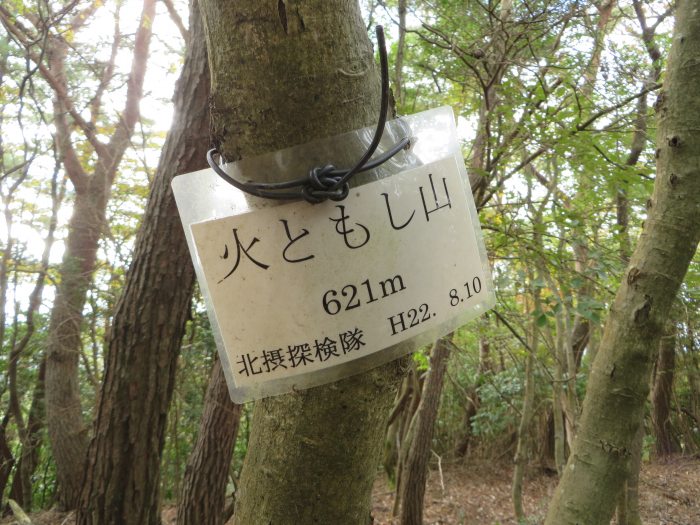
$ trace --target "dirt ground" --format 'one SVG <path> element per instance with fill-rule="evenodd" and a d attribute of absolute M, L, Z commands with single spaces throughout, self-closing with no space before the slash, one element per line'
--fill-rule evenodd
<path fill-rule="evenodd" d="M 426 500 L 424 525 L 517 525 L 512 516 L 510 489 L 512 469 L 508 464 L 482 463 L 443 465 L 441 469 L 433 468 L 429 474 Z M 675 458 L 666 462 L 647 464 L 643 467 L 640 486 L 642 517 L 645 525 L 700 525 L 700 458 Z M 556 477 L 532 469 L 524 483 L 524 506 L 532 525 L 542 524 L 548 502 L 556 484 Z M 373 493 L 373 514 L 376 525 L 397 525 L 398 521 L 391 518 L 393 495 L 385 478 L 381 477 L 376 481 Z M 33 525 L 69 525 L 73 523 L 72 515 L 50 511 L 45 511 L 31 515 Z M 163 524 L 168 525 L 175 523 L 175 507 L 169 506 L 163 511 Z M 0 520 L 0 525 L 10 525 L 18 522 L 10 518 Z"/>
<path fill-rule="evenodd" d="M 485 463 L 443 466 L 442 472 L 436 468 L 432 469 L 429 476 L 425 502 L 424 525 L 518 525 L 513 517 L 510 481 L 512 474 L 512 466 Z M 664 463 L 644 464 L 640 481 L 641 515 L 645 525 L 700 525 L 700 458 L 675 458 Z M 532 469 L 524 483 L 523 505 L 532 525 L 543 523 L 549 501 L 556 485 L 557 478 Z M 375 485 L 373 494 L 374 504 L 373 514 L 376 525 L 395 525 L 399 522 L 391 518 L 393 495 L 385 479 L 379 479 Z"/>

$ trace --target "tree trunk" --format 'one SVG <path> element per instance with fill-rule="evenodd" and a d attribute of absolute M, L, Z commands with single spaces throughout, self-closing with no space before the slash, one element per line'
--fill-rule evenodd
<path fill-rule="evenodd" d="M 639 509 L 639 496 L 638 492 L 639 478 L 642 460 L 642 444 L 644 429 L 643 423 L 633 446 L 629 478 L 625 483 L 618 507 L 618 519 L 619 525 L 642 525 Z M 650 68 L 644 87 L 648 87 L 658 82 L 661 75 L 661 53 L 655 41 L 655 35 L 656 25 L 648 27 L 642 6 L 638 0 L 634 0 L 633 3 L 640 26 L 642 37 L 650 59 Z M 637 101 L 634 131 L 629 152 L 624 165 L 629 169 L 635 167 L 646 146 L 647 136 L 648 104 L 648 93 L 644 93 Z M 620 258 L 625 264 L 629 263 L 631 251 L 631 245 L 629 233 L 629 203 L 627 195 L 627 181 L 618 184 L 616 195 L 616 214 L 618 230 Z"/>
<path fill-rule="evenodd" d="M 187 463 L 178 504 L 177 525 L 223 525 L 225 520 L 225 491 L 232 457 L 238 431 L 241 406 L 232 402 L 220 362 L 217 358 L 213 368 L 205 399 L 202 419 L 197 440 Z"/>
<path fill-rule="evenodd" d="M 212 75 L 212 120 L 215 143 L 229 161 L 252 156 L 373 124 L 377 119 L 380 95 L 379 78 L 372 51 L 356 0 L 309 0 L 266 2 L 255 0 L 201 0 Z M 370 494 L 379 461 L 387 419 L 407 362 L 401 359 L 372 370 L 331 384 L 256 402 L 249 446 L 241 478 L 234 522 L 243 525 L 301 523 L 361 524 L 370 522 Z"/>
<path fill-rule="evenodd" d="M 539 330 L 536 323 L 535 312 L 541 311 L 540 289 L 534 286 L 534 272 L 529 271 L 529 279 L 534 299 L 532 309 L 529 313 L 531 321 L 526 360 L 522 411 L 518 429 L 516 450 L 514 458 L 514 465 L 512 487 L 512 496 L 515 516 L 518 523 L 523 523 L 526 518 L 522 503 L 522 484 L 530 453 L 530 441 L 529 432 L 534 412 L 535 390 L 535 361 L 539 337 Z M 540 235 L 535 234 L 535 245 L 541 246 L 542 242 Z M 541 218 L 541 212 L 535 216 Z"/>
<path fill-rule="evenodd" d="M 51 83 L 55 90 L 54 111 L 57 141 L 60 147 L 65 172 L 75 186 L 75 199 L 73 213 L 69 222 L 65 253 L 59 271 L 56 295 L 50 317 L 46 354 L 46 422 L 54 460 L 59 488 L 59 506 L 65 509 L 73 509 L 78 505 L 83 478 L 83 467 L 87 450 L 88 436 L 80 401 L 79 362 L 81 343 L 81 327 L 86 296 L 95 268 L 98 243 L 104 228 L 106 207 L 118 166 L 127 147 L 139 116 L 139 109 L 155 10 L 155 0 L 144 0 L 139 27 L 135 36 L 132 69 L 128 79 L 125 106 L 108 144 L 100 143 L 94 133 L 94 126 L 90 127 L 83 121 L 83 130 L 89 137 L 97 158 L 93 175 L 89 176 L 85 173 L 71 139 L 71 130 L 65 117 L 73 101 L 68 100 L 65 64 L 69 44 L 62 38 L 52 37 L 47 41 L 51 43 L 49 54 Z M 77 30 L 87 19 L 89 14 L 76 15 L 71 30 Z M 75 112 L 74 120 L 82 117 Z"/>
<path fill-rule="evenodd" d="M 494 51 L 488 55 L 485 71 L 489 76 L 488 81 L 483 87 L 482 99 L 480 104 L 476 136 L 472 145 L 472 154 L 468 166 L 468 172 L 469 180 L 478 210 L 488 201 L 486 194 L 490 183 L 491 169 L 489 156 L 491 136 L 491 125 L 497 112 L 495 110 L 499 103 L 498 93 L 505 73 L 513 57 L 507 55 L 508 41 L 510 37 L 506 25 L 510 22 L 513 0 L 503 0 L 498 8 L 500 17 L 494 17 L 493 37 Z"/>
<path fill-rule="evenodd" d="M 406 432 L 407 425 L 406 420 L 410 420 L 417 409 L 421 394 L 414 392 L 419 382 L 415 377 L 416 373 L 415 361 L 412 361 L 409 372 L 402 382 L 396 401 L 389 417 L 387 431 L 385 437 L 384 454 L 382 463 L 390 483 L 395 489 L 398 485 L 400 469 L 399 455 Z M 393 515 L 397 515 L 397 509 Z"/>
<path fill-rule="evenodd" d="M 472 434 L 472 420 L 477 414 L 480 401 L 477 386 L 476 384 L 467 390 L 468 399 L 463 418 L 462 429 L 463 435 L 458 441 L 455 448 L 455 456 L 461 458 L 466 456 L 471 442 Z"/>
<path fill-rule="evenodd" d="M 457 442 L 454 453 L 458 457 L 464 457 L 468 451 L 472 436 L 472 421 L 479 409 L 480 401 L 478 388 L 485 380 L 485 376 L 493 374 L 493 364 L 491 359 L 490 342 L 487 337 L 482 336 L 479 343 L 479 360 L 477 380 L 466 390 L 467 400 L 462 426 L 463 430 L 463 435 Z"/>
<path fill-rule="evenodd" d="M 13 478 L 10 497 L 25 510 L 31 510 L 32 500 L 32 477 L 39 463 L 40 456 L 41 434 L 44 427 L 45 413 L 45 399 L 44 388 L 46 361 L 42 359 L 39 368 L 27 422 L 27 440 L 22 447 Z"/>
<path fill-rule="evenodd" d="M 7 425 L 9 422 L 9 415 L 6 415 L 0 423 L 0 505 L 4 507 L 2 498 L 15 462 L 8 440 L 6 431 Z"/>
<path fill-rule="evenodd" d="M 576 392 L 576 380 L 585 350 L 590 340 L 591 322 L 578 312 L 574 316 L 574 321 L 570 339 L 565 347 L 566 355 L 566 374 L 568 381 L 566 388 L 566 409 L 567 439 L 571 445 L 577 432 L 580 404 Z M 602 0 L 594 5 L 599 13 L 593 36 L 594 46 L 589 62 L 584 73 L 584 81 L 578 96 L 587 105 L 585 113 L 590 113 L 594 107 L 595 84 L 597 80 L 605 44 L 605 38 L 611 28 L 611 16 L 616 0 Z M 584 283 L 576 292 L 576 304 L 580 305 L 594 295 L 594 281 L 589 278 L 592 269 L 586 230 L 586 219 L 581 219 L 581 225 L 572 229 L 575 270 L 584 278 Z M 591 178 L 581 173 L 578 179 L 578 188 L 572 203 L 578 206 L 587 202 L 592 191 Z M 585 203 L 584 208 L 579 213 L 586 217 Z"/>
<path fill-rule="evenodd" d="M 27 511 L 31 510 L 32 498 L 32 478 L 38 465 L 43 431 L 46 419 L 45 406 L 45 386 L 46 356 L 42 357 L 37 371 L 33 394 L 26 425 L 24 425 L 20 406 L 21 402 L 17 391 L 16 378 L 20 357 L 27 349 L 36 328 L 36 317 L 42 302 L 43 292 L 50 263 L 50 254 L 54 244 L 59 212 L 65 193 L 66 184 L 57 182 L 61 164 L 57 161 L 54 170 L 51 186 L 52 207 L 48 230 L 41 259 L 41 265 L 32 291 L 29 296 L 29 303 L 26 313 L 26 329 L 20 340 L 15 342 L 12 346 L 8 368 L 8 380 L 10 392 L 10 406 L 15 418 L 21 445 L 11 487 L 10 498 Z"/>
<path fill-rule="evenodd" d="M 205 156 L 209 143 L 208 102 L 209 76 L 201 26 L 197 16 L 192 15 L 191 38 L 181 76 L 176 86 L 174 99 L 175 117 L 165 142 L 141 227 L 137 236 L 132 263 L 126 277 L 124 289 L 118 302 L 109 336 L 103 384 L 95 427 L 95 436 L 90 444 L 77 522 L 81 524 L 159 524 L 159 467 L 165 432 L 167 412 L 173 389 L 178 353 L 189 309 L 194 279 L 194 273 L 170 185 L 173 175 L 200 169 L 206 165 Z"/>
<path fill-rule="evenodd" d="M 687 337 L 688 343 L 686 373 L 689 387 L 690 407 L 690 412 L 691 416 L 696 422 L 700 422 L 700 359 L 698 359 L 698 349 L 695 345 L 695 335 L 692 325 L 689 321 L 686 326 L 688 331 Z"/>
<path fill-rule="evenodd" d="M 515 516 L 519 523 L 524 522 L 526 518 L 522 503 L 522 483 L 530 452 L 529 433 L 529 429 L 534 411 L 534 354 L 535 346 L 529 351 L 526 359 L 524 399 L 520 423 L 519 425 L 516 451 L 514 459 L 514 466 L 512 488 L 512 493 Z"/>
<path fill-rule="evenodd" d="M 697 247 L 700 236 L 700 178 L 697 173 L 700 157 L 700 137 L 695 131 L 700 124 L 700 100 L 686 95 L 700 80 L 700 68 L 687 66 L 700 60 L 700 19 L 695 12 L 695 1 L 680 0 L 677 5 L 676 27 L 665 84 L 657 105 L 658 123 L 657 176 L 649 216 L 609 315 L 590 379 L 579 430 L 572 453 L 547 515 L 546 525 L 607 524 L 614 510 L 617 497 L 627 474 L 631 447 L 639 425 L 648 390 L 648 380 L 658 342 L 670 308 Z"/>
<path fill-rule="evenodd" d="M 566 415 L 565 406 L 569 404 L 565 397 L 564 391 L 565 349 L 566 343 L 565 322 L 564 317 L 568 313 L 562 308 L 555 313 L 556 329 L 555 358 L 555 374 L 552 391 L 553 393 L 553 402 L 555 465 L 558 475 L 561 477 L 566 460 L 566 428 L 565 421 Z"/>
<path fill-rule="evenodd" d="M 46 410 L 48 434 L 56 467 L 60 505 L 65 509 L 75 508 L 80 491 L 88 437 L 80 400 L 79 369 L 79 355 L 81 343 L 81 327 L 86 296 L 95 266 L 99 239 L 104 225 L 106 204 L 108 196 L 104 188 L 104 180 L 94 175 L 88 183 L 87 189 L 76 191 L 73 213 L 69 223 L 65 254 L 59 272 L 59 282 L 50 318 L 46 355 Z"/>
<path fill-rule="evenodd" d="M 631 455 L 630 462 L 630 471 L 619 497 L 617 509 L 617 515 L 618 525 L 643 525 L 640 514 L 639 497 L 639 481 L 642 459 L 644 431 L 644 426 L 642 423 L 635 437 L 630 451 Z"/>
<path fill-rule="evenodd" d="M 403 88 L 403 66 L 405 47 L 406 26 L 407 4 L 407 0 L 398 0 L 399 33 L 394 68 L 395 73 L 394 92 L 397 101 L 400 107 L 403 107 L 405 100 L 405 91 Z"/>
<path fill-rule="evenodd" d="M 420 374 L 415 360 L 411 360 L 409 371 L 404 379 L 403 384 L 408 384 L 410 395 L 409 401 L 401 412 L 397 427 L 396 454 L 397 459 L 395 477 L 395 492 L 394 503 L 392 511 L 392 517 L 399 517 L 400 510 L 401 498 L 400 489 L 404 475 L 403 469 L 405 462 L 403 458 L 407 453 L 410 447 L 410 431 L 422 398 L 424 380 L 424 375 Z"/>
<path fill-rule="evenodd" d="M 450 354 L 450 343 L 451 335 L 437 340 L 433 347 L 430 358 L 430 368 L 424 383 L 423 394 L 412 424 L 413 429 L 409 429 L 407 442 L 403 445 L 409 447 L 402 468 L 403 474 L 397 494 L 401 502 L 401 509 L 400 525 L 423 525 L 423 505 L 432 440 L 435 422 L 437 418 L 443 385 Z"/>
<path fill-rule="evenodd" d="M 657 363 L 655 384 L 652 395 L 652 419 L 656 441 L 655 452 L 658 457 L 666 457 L 678 452 L 678 447 L 672 432 L 671 418 L 671 404 L 673 393 L 673 388 L 675 365 L 675 345 L 676 341 L 675 328 L 671 328 L 671 333 L 666 334 L 661 338 Z"/>

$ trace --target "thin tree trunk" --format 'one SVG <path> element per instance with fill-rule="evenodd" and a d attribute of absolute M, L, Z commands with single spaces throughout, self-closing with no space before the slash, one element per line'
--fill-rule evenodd
<path fill-rule="evenodd" d="M 558 476 L 561 477 L 566 460 L 567 449 L 566 421 L 570 416 L 566 413 L 570 402 L 564 391 L 565 382 L 566 358 L 566 349 L 568 337 L 567 326 L 568 313 L 563 306 L 555 312 L 555 340 L 553 344 L 555 369 L 552 390 L 553 399 L 552 410 L 554 433 L 554 458 L 555 466 Z M 551 290 L 558 290 L 557 285 L 547 267 L 544 263 L 539 269 Z M 560 257 L 564 247 L 564 239 L 562 235 L 558 248 L 558 253 Z M 559 295 L 560 305 L 564 302 L 563 297 Z"/>
<path fill-rule="evenodd" d="M 565 355 L 565 324 L 564 317 L 566 314 L 565 309 L 561 308 L 555 313 L 556 319 L 555 374 L 553 390 L 554 443 L 555 455 L 555 464 L 558 475 L 561 477 L 566 460 L 566 444 L 565 407 L 566 403 L 564 395 L 564 373 L 565 367 L 564 363 Z"/>
<path fill-rule="evenodd" d="M 419 406 L 408 434 L 408 441 L 403 444 L 409 448 L 403 463 L 403 475 L 397 493 L 401 502 L 401 510 L 400 525 L 423 525 L 423 503 L 434 427 L 438 412 L 444 380 L 450 354 L 450 335 L 437 340 L 432 349 L 430 359 L 430 368 L 424 383 L 423 392 Z"/>
<path fill-rule="evenodd" d="M 42 438 L 41 434 L 44 427 L 45 413 L 45 399 L 44 388 L 46 361 L 42 359 L 39 368 L 27 422 L 27 438 L 23 446 L 16 466 L 12 484 L 10 497 L 25 510 L 30 511 L 32 503 L 32 478 L 39 463 Z"/>
<path fill-rule="evenodd" d="M 671 418 L 671 404 L 673 393 L 673 387 L 675 367 L 675 347 L 676 341 L 675 326 L 661 338 L 657 363 L 655 383 L 652 394 L 652 419 L 656 441 L 655 450 L 657 457 L 666 457 L 678 452 L 678 447 L 672 432 Z"/>
<path fill-rule="evenodd" d="M 256 0 L 201 0 L 212 70 L 212 120 L 215 142 L 227 159 L 248 157 L 376 123 L 380 94 L 378 71 L 356 0 L 311 0 L 263 2 Z M 387 419 L 408 360 L 402 359 L 331 384 L 256 402 L 249 446 L 241 478 L 234 522 L 243 525 L 301 523 L 361 524 L 370 522 L 370 494 L 379 461 Z"/>
<path fill-rule="evenodd" d="M 404 421 L 409 413 L 411 416 L 415 412 L 413 403 L 418 396 L 414 396 L 414 387 L 413 376 L 415 368 L 415 362 L 412 362 L 411 370 L 402 382 L 396 401 L 392 409 L 387 425 L 388 426 L 385 438 L 383 462 L 382 463 L 389 482 L 396 488 L 398 482 L 400 445 L 403 441 L 405 428 Z"/>
<path fill-rule="evenodd" d="M 15 463 L 14 457 L 8 441 L 6 430 L 9 422 L 9 415 L 6 415 L 0 423 L 0 505 L 4 508 L 2 496 L 3 495 L 13 468 Z"/>
<path fill-rule="evenodd" d="M 399 516 L 401 504 L 401 496 L 400 489 L 404 475 L 405 457 L 410 448 L 410 435 L 409 431 L 413 428 L 413 422 L 421 401 L 424 381 L 418 372 L 416 361 L 412 360 L 410 364 L 410 368 L 408 373 L 404 379 L 403 384 L 408 384 L 410 395 L 408 402 L 405 409 L 401 411 L 399 420 L 397 426 L 396 455 L 397 459 L 395 477 L 395 491 L 394 503 L 392 511 L 392 517 Z"/>
<path fill-rule="evenodd" d="M 403 88 L 403 64 L 405 48 L 406 24 L 407 4 L 407 0 L 398 0 L 399 32 L 396 56 L 394 65 L 395 75 L 394 90 L 396 99 L 400 107 L 403 107 L 405 100 L 405 92 Z"/>
<path fill-rule="evenodd" d="M 657 105 L 658 125 L 657 176 L 649 216 L 609 315 L 590 379 L 579 430 L 570 459 L 550 506 L 546 525 L 601 524 L 608 523 L 624 480 L 628 472 L 631 447 L 639 426 L 648 390 L 648 381 L 656 348 L 672 303 L 683 280 L 700 238 L 700 178 L 696 175 L 700 161 L 700 138 L 695 131 L 700 123 L 700 100 L 686 96 L 700 81 L 700 69 L 687 66 L 700 60 L 700 18 L 695 13 L 695 1 L 679 0 L 675 33 L 664 88 Z"/>
<path fill-rule="evenodd" d="M 31 510 L 32 496 L 32 478 L 39 461 L 39 454 L 46 417 L 45 410 L 45 385 L 46 355 L 42 358 L 38 369 L 26 426 L 24 425 L 20 407 L 20 400 L 16 388 L 16 371 L 20 357 L 26 350 L 36 329 L 36 316 L 41 304 L 46 278 L 50 263 L 50 254 L 54 244 L 59 212 L 65 193 L 66 184 L 58 181 L 60 165 L 57 159 L 51 184 L 52 209 L 40 264 L 40 268 L 32 291 L 29 296 L 29 303 L 26 313 L 26 329 L 20 340 L 15 343 L 10 354 L 10 363 L 8 367 L 8 382 L 10 386 L 10 404 L 14 413 L 22 448 L 19 454 L 13 478 L 10 497 L 19 505 L 27 511 Z"/>
<path fill-rule="evenodd" d="M 223 525 L 225 521 L 225 501 L 227 480 L 239 426 L 241 406 L 232 402 L 223 372 L 221 362 L 217 359 L 214 365 L 206 395 L 201 423 L 197 440 L 187 463 L 178 504 L 177 525 Z"/>
<path fill-rule="evenodd" d="M 478 208 L 484 205 L 487 200 L 486 193 L 490 184 L 491 169 L 489 156 L 491 136 L 491 125 L 496 114 L 495 110 L 499 103 L 498 93 L 511 58 L 507 56 L 507 46 L 510 36 L 505 26 L 510 22 L 513 0 L 503 0 L 499 7 L 499 18 L 491 18 L 494 22 L 493 32 L 494 50 L 488 57 L 486 70 L 490 76 L 487 83 L 482 87 L 483 91 L 479 112 L 477 131 L 472 147 L 472 155 L 468 165 L 469 182 Z"/>
<path fill-rule="evenodd" d="M 177 359 L 189 309 L 194 279 L 194 274 L 170 185 L 173 175 L 203 168 L 209 141 L 208 108 L 209 76 L 201 26 L 194 9 L 191 24 L 191 38 L 180 80 L 176 85 L 174 100 L 175 117 L 165 142 L 140 230 L 137 236 L 132 263 L 127 274 L 123 291 L 117 305 L 109 336 L 103 384 L 95 427 L 95 434 L 89 449 L 77 523 L 105 525 L 126 523 L 144 525 L 160 523 L 159 500 L 160 461 L 163 446 L 168 408 L 173 391 Z"/>
<path fill-rule="evenodd" d="M 567 383 L 567 438 L 571 444 L 576 434 L 580 407 L 576 392 L 576 378 L 583 359 L 583 355 L 590 339 L 591 325 L 590 320 L 577 312 L 574 316 L 574 322 L 569 343 L 565 347 L 567 354 L 566 367 Z M 594 48 L 584 74 L 584 82 L 580 90 L 580 99 L 586 102 L 589 109 L 594 107 L 593 97 L 600 67 L 602 55 L 605 47 L 605 39 L 610 29 L 611 15 L 617 0 L 602 0 L 596 3 L 598 17 L 594 34 Z M 589 249 L 584 226 L 573 229 L 574 240 L 573 247 L 575 258 L 575 270 L 584 277 L 584 283 L 575 294 L 578 306 L 594 295 L 593 281 L 588 278 L 591 268 L 591 262 L 588 255 Z M 579 179 L 574 203 L 585 202 L 592 191 L 590 177 L 583 175 Z"/>
<path fill-rule="evenodd" d="M 540 290 L 534 286 L 534 273 L 530 272 L 529 280 L 534 298 L 530 314 L 531 322 L 526 361 L 523 400 L 523 405 L 518 429 L 516 450 L 515 454 L 512 487 L 512 496 L 515 516 L 519 524 L 524 522 L 526 518 L 522 503 L 522 484 L 530 453 L 530 443 L 529 432 L 534 413 L 535 385 L 534 367 L 539 338 L 539 334 L 534 312 L 541 311 Z M 535 246 L 541 246 L 541 235 L 535 234 Z M 541 217 L 541 212 L 535 216 Z"/>
<path fill-rule="evenodd" d="M 466 405 L 462 426 L 461 424 L 463 435 L 459 440 L 455 448 L 455 453 L 456 457 L 465 457 L 468 451 L 472 436 L 472 421 L 478 412 L 479 400 L 478 391 L 475 384 L 473 387 L 468 389 L 467 392 L 469 398 Z"/>
<path fill-rule="evenodd" d="M 647 138 L 647 118 L 648 106 L 647 102 L 648 94 L 644 94 L 637 100 L 636 116 L 634 124 L 634 130 L 632 142 L 628 155 L 625 161 L 625 166 L 632 168 L 636 165 L 645 147 Z M 621 260 L 628 263 L 631 252 L 631 246 L 629 234 L 629 205 L 627 194 L 626 183 L 619 184 L 616 194 L 616 217 L 618 229 L 617 234 L 619 238 L 619 248 Z M 654 82 L 658 80 L 652 77 L 649 81 Z"/>
<path fill-rule="evenodd" d="M 619 525 L 641 525 L 638 488 L 642 457 L 642 443 L 644 432 L 642 423 L 632 451 L 629 477 L 625 483 L 618 507 L 618 517 Z M 655 34 L 656 26 L 648 27 L 642 6 L 639 1 L 634 0 L 633 4 L 642 32 L 642 38 L 651 62 L 644 88 L 657 83 L 661 75 L 660 51 L 655 41 Z M 629 168 L 635 167 L 647 143 L 648 99 L 648 93 L 644 93 L 637 101 L 634 131 L 629 152 L 624 165 Z M 627 194 L 626 182 L 622 182 L 617 188 L 616 201 L 616 214 L 618 229 L 620 258 L 625 264 L 629 263 L 631 252 L 631 244 L 629 234 L 629 205 Z"/>
<path fill-rule="evenodd" d="M 88 432 L 81 407 L 79 377 L 79 355 L 83 306 L 95 266 L 98 243 L 104 223 L 107 198 L 100 181 L 93 179 L 88 191 L 77 191 L 75 198 L 73 214 L 69 222 L 64 259 L 59 272 L 60 278 L 50 318 L 46 355 L 46 404 L 48 435 L 50 440 L 59 486 L 59 499 L 64 510 L 75 508 L 80 490 L 82 479 L 82 471 L 88 440 Z"/>
<path fill-rule="evenodd" d="M 536 346 L 532 346 L 532 351 L 529 351 L 526 359 L 525 378 L 524 400 L 520 423 L 518 430 L 518 436 L 514 464 L 512 488 L 512 493 L 515 516 L 519 523 L 524 521 L 526 518 L 522 503 L 522 484 L 526 467 L 528 462 L 530 444 L 529 443 L 529 427 L 532 420 L 534 408 L 534 357 L 533 352 Z"/>
<path fill-rule="evenodd" d="M 479 343 L 480 347 L 479 359 L 478 376 L 477 381 L 466 390 L 467 398 L 467 404 L 462 424 L 463 434 L 459 440 L 455 448 L 455 455 L 458 457 L 464 457 L 468 451 L 472 436 L 472 420 L 477 414 L 480 403 L 478 388 L 483 382 L 485 375 L 493 373 L 493 364 L 491 360 L 490 347 L 490 343 L 489 339 L 482 336 Z"/>
<path fill-rule="evenodd" d="M 686 372 L 690 393 L 690 412 L 697 423 L 700 422 L 700 359 L 698 359 L 698 349 L 695 345 L 695 333 L 689 320 L 687 326 L 688 332 L 687 336 L 688 344 L 687 361 Z"/>
<path fill-rule="evenodd" d="M 600 0 L 594 3 L 598 13 L 598 17 L 594 34 L 593 50 L 591 57 L 584 73 L 584 82 L 580 92 L 583 99 L 590 99 L 593 94 L 595 85 L 600 67 L 601 60 L 605 45 L 605 38 L 608 32 L 608 26 L 616 0 Z"/>
<path fill-rule="evenodd" d="M 59 486 L 59 503 L 62 508 L 71 509 L 77 505 L 81 489 L 88 437 L 80 400 L 79 361 L 81 342 L 81 327 L 86 296 L 95 268 L 98 243 L 104 228 L 107 203 L 118 166 L 127 147 L 139 116 L 139 109 L 155 10 L 155 0 L 144 0 L 139 27 L 135 35 L 132 69 L 128 80 L 125 106 L 108 144 L 101 143 L 95 135 L 93 126 L 88 125 L 74 109 L 68 97 L 65 66 L 68 44 L 61 38 L 51 38 L 50 70 L 40 70 L 55 90 L 54 113 L 58 140 L 65 170 L 75 187 L 75 199 L 73 213 L 69 222 L 65 253 L 59 272 L 55 301 L 51 311 L 46 349 L 46 420 Z M 73 108 L 73 118 L 80 124 L 94 149 L 97 157 L 94 173 L 90 176 L 85 173 L 71 140 L 71 132 L 65 116 Z M 96 1 L 87 11 L 76 15 L 71 26 L 72 31 L 83 25 L 97 6 Z"/>

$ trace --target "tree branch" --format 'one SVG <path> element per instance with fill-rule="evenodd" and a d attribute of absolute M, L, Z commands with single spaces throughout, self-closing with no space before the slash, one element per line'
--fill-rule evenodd
<path fill-rule="evenodd" d="M 67 87 L 62 77 L 62 71 L 58 71 L 58 76 L 48 67 L 38 55 L 31 50 L 32 43 L 27 39 L 23 33 L 12 21 L 12 16 L 4 7 L 0 6 L 0 19 L 7 30 L 25 49 L 29 59 L 37 65 L 42 76 L 53 90 L 57 97 L 61 102 L 64 108 L 71 116 L 74 122 L 83 132 L 90 143 L 98 154 L 102 154 L 106 153 L 105 145 L 98 140 L 93 127 L 80 114 L 76 109 L 67 91 Z"/>
<path fill-rule="evenodd" d="M 89 103 L 91 115 L 91 124 L 95 126 L 101 107 L 102 97 L 114 73 L 115 63 L 121 40 L 120 21 L 120 6 L 118 5 L 115 13 L 114 34 L 109 61 L 103 70 L 99 85 L 94 96 Z"/>
<path fill-rule="evenodd" d="M 662 83 L 657 83 L 646 87 L 639 92 L 624 99 L 618 103 L 603 109 L 594 114 L 588 119 L 582 123 L 576 125 L 576 131 L 583 131 L 585 130 L 598 119 L 614 111 L 623 107 L 632 101 L 652 91 L 658 90 L 662 87 Z"/>
<path fill-rule="evenodd" d="M 129 142 L 129 138 L 133 132 L 136 123 L 140 117 L 139 103 L 143 95 L 143 86 L 149 52 L 149 47 L 152 34 L 152 26 L 155 15 L 155 0 L 144 0 L 140 23 L 135 37 L 132 67 L 128 81 L 125 105 L 120 118 L 120 122 L 109 141 L 107 154 L 103 159 L 108 161 L 105 172 L 109 179 L 113 180 L 116 173 L 116 167 Z"/>
<path fill-rule="evenodd" d="M 167 9 L 171 19 L 178 29 L 183 38 L 184 41 L 187 45 L 189 42 L 189 32 L 187 28 L 186 29 L 182 20 L 174 6 L 172 0 L 161 0 L 165 5 Z"/>

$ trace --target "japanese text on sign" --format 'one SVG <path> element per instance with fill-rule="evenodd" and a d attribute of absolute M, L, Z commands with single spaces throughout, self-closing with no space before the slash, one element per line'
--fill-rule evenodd
<path fill-rule="evenodd" d="M 330 202 L 313 206 L 297 203 L 190 225 L 236 386 L 240 386 L 313 372 L 366 356 L 435 327 L 469 309 L 486 308 L 493 298 L 487 269 L 480 254 L 461 175 L 454 157 L 449 157 L 352 190 L 348 198 L 341 203 Z"/>

